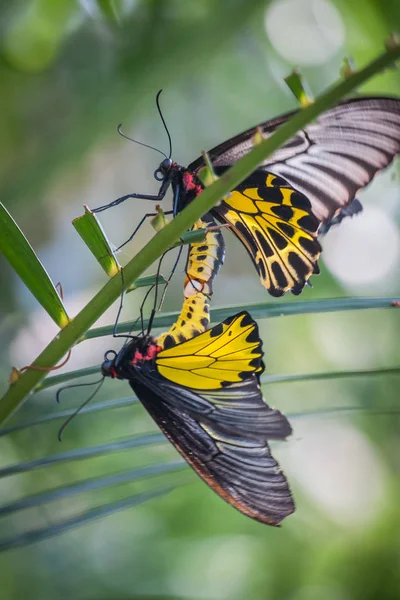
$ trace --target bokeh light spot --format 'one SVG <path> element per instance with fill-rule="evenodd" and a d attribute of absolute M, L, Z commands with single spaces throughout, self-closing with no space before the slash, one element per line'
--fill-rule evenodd
<path fill-rule="evenodd" d="M 299 441 L 291 446 L 290 453 L 292 476 L 297 478 L 303 489 L 332 519 L 343 525 L 362 526 L 380 514 L 385 491 L 385 469 L 368 440 L 358 431 L 343 420 L 335 422 L 324 423 L 320 421 L 317 428 L 315 421 L 302 422 L 296 425 L 295 436 Z"/>
<path fill-rule="evenodd" d="M 267 34 L 276 51 L 286 60 L 297 65 L 317 65 L 322 64 L 335 55 L 342 46 L 345 38 L 343 22 L 339 13 L 329 0 L 277 0 L 268 7 L 265 17 L 265 26 Z"/>
<path fill-rule="evenodd" d="M 342 283 L 353 288 L 360 286 L 379 283 L 388 278 L 393 278 L 398 282 L 400 278 L 398 273 L 400 253 L 400 237 L 396 225 L 387 214 L 377 207 L 366 207 L 360 216 L 345 220 L 340 226 L 332 229 L 323 241 L 323 260 L 330 270 Z"/>

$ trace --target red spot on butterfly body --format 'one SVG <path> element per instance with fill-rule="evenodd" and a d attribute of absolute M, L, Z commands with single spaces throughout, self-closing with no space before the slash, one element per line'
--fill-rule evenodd
<path fill-rule="evenodd" d="M 132 361 L 131 359 L 131 364 L 138 364 L 142 362 L 153 360 L 158 353 L 162 350 L 162 347 L 155 344 L 151 344 L 146 350 L 144 354 L 138 350 L 135 351 Z"/>
<path fill-rule="evenodd" d="M 155 345 L 151 345 L 148 350 L 146 359 L 149 360 L 153 359 L 162 349 L 161 346 Z"/>
<path fill-rule="evenodd" d="M 193 174 L 189 171 L 185 171 L 182 178 L 183 182 L 183 185 L 186 191 L 194 191 L 196 196 L 198 196 L 203 190 L 202 186 L 196 183 L 195 182 L 195 178 Z"/>
<path fill-rule="evenodd" d="M 134 356 L 132 360 L 132 364 L 136 364 L 144 359 L 144 356 L 139 350 L 135 350 L 135 352 Z"/>

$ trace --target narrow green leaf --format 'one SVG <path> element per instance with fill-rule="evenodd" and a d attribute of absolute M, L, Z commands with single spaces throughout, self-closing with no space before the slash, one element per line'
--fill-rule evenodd
<path fill-rule="evenodd" d="M 209 187 L 213 183 L 218 180 L 218 176 L 215 174 L 213 166 L 211 161 L 207 152 L 203 151 L 202 154 L 205 166 L 200 169 L 197 175 L 200 180 L 205 187 Z"/>
<path fill-rule="evenodd" d="M 184 245 L 196 243 L 204 241 L 207 233 L 207 228 L 192 230 L 185 232 L 173 246 L 174 247 L 178 247 Z"/>
<path fill-rule="evenodd" d="M 93 212 L 85 205 L 85 214 L 76 218 L 71 222 L 82 239 L 99 263 L 102 268 L 109 277 L 113 277 L 121 268 L 109 241 L 100 223 Z"/>
<path fill-rule="evenodd" d="M 28 545 L 65 532 L 75 527 L 83 525 L 97 519 L 110 515 L 119 511 L 134 507 L 166 494 L 174 490 L 176 486 L 168 486 L 144 493 L 135 494 L 124 499 L 109 503 L 103 505 L 83 512 L 75 516 L 46 527 L 40 528 L 16 535 L 9 538 L 0 539 L 0 552 Z"/>
<path fill-rule="evenodd" d="M 127 293 L 131 292 L 137 289 L 144 287 L 149 287 L 157 285 L 162 285 L 167 283 L 167 280 L 161 275 L 150 275 L 139 279 L 133 282 L 125 291 Z"/>
<path fill-rule="evenodd" d="M 263 384 L 288 383 L 293 382 L 312 381 L 316 381 L 328 379 L 338 379 L 382 375 L 400 375 L 400 367 L 389 367 L 387 368 L 380 368 L 368 370 L 347 371 L 331 372 L 285 375 L 270 375 L 262 376 L 261 382 Z"/>
<path fill-rule="evenodd" d="M 150 224 L 156 232 L 157 232 L 164 228 L 168 223 L 169 222 L 163 210 L 160 205 L 156 205 L 156 213 L 154 217 L 150 220 Z"/>
<path fill-rule="evenodd" d="M 31 292 L 53 320 L 60 328 L 64 328 L 70 321 L 62 301 L 54 285 L 44 267 L 23 233 L 5 207 L 0 202 L 0 251 L 4 256 Z"/>
<path fill-rule="evenodd" d="M 88 367 L 70 372 L 62 373 L 48 378 L 42 381 L 35 387 L 34 391 L 36 392 L 51 386 L 61 384 L 69 381 L 72 379 L 81 378 L 86 376 L 95 375 L 100 376 L 100 365 L 96 365 L 91 367 Z M 70 373 L 74 373 L 73 377 L 71 377 Z M 48 385 L 48 381 L 53 382 Z"/>
<path fill-rule="evenodd" d="M 60 411 L 51 413 L 33 420 L 24 422 L 5 428 L 0 429 L 0 437 L 3 437 L 12 433 L 26 429 L 30 427 L 36 426 L 56 420 L 66 419 L 76 412 L 76 408 L 73 409 Z M 98 412 L 108 409 L 112 409 L 135 405 L 139 403 L 138 399 L 134 397 L 130 397 L 128 398 L 114 399 L 101 402 L 96 402 L 85 407 L 79 411 L 79 416 L 89 413 Z"/>
<path fill-rule="evenodd" d="M 355 64 L 353 59 L 351 56 L 347 56 L 345 57 L 344 57 L 340 71 L 341 76 L 346 77 L 347 77 L 354 74 L 356 70 Z"/>
<path fill-rule="evenodd" d="M 212 309 L 210 315 L 212 323 L 217 323 L 240 311 L 247 310 L 255 320 L 284 316 L 319 313 L 369 309 L 376 308 L 399 308 L 394 304 L 400 302 L 400 297 L 391 298 L 337 298 L 311 301 L 262 303 L 234 305 L 227 307 Z M 179 311 L 156 315 L 153 322 L 153 326 L 159 328 L 168 327 L 176 321 Z M 110 335 L 113 333 L 114 325 L 91 329 L 82 336 L 81 341 L 88 339 Z M 118 324 L 117 333 L 125 333 L 131 331 L 135 321 L 129 321 Z M 144 320 L 144 327 L 148 325 L 148 320 Z"/>
<path fill-rule="evenodd" d="M 83 460 L 105 454 L 118 451 L 124 451 L 129 449 L 168 442 L 163 434 L 159 433 L 140 436 L 132 436 L 116 442 L 111 442 L 94 446 L 64 452 L 29 461 L 23 462 L 0 469 L 0 478 L 22 473 L 29 472 L 36 469 L 77 460 Z"/>
<path fill-rule="evenodd" d="M 313 101 L 313 97 L 308 84 L 304 79 L 300 73 L 295 68 L 290 75 L 284 78 L 285 82 L 299 103 L 302 107 L 306 107 L 310 105 Z"/>
<path fill-rule="evenodd" d="M 318 409 L 314 409 L 300 412 L 286 413 L 287 418 L 291 420 L 293 419 L 309 417 L 332 416 L 339 416 L 348 413 L 361 413 L 379 415 L 385 416 L 398 414 L 400 413 L 400 409 L 396 407 L 388 407 L 388 408 L 376 406 L 372 407 L 360 406 L 340 406 L 338 407 L 331 407 Z"/>
<path fill-rule="evenodd" d="M 104 488 L 119 485 L 149 478 L 168 473 L 181 471 L 189 465 L 182 459 L 178 461 L 155 465 L 151 465 L 139 468 L 122 471 L 108 475 L 90 478 L 66 485 L 63 485 L 56 488 L 22 498 L 11 503 L 0 506 L 0 517 L 4 517 L 19 511 L 34 507 L 41 506 L 47 503 L 73 496 L 79 494 L 95 491 Z"/>

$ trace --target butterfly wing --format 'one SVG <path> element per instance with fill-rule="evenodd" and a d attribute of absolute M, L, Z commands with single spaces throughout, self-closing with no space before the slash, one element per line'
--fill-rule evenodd
<path fill-rule="evenodd" d="M 189 464 L 207 484 L 227 502 L 243 513 L 257 520 L 270 525 L 278 525 L 283 519 L 294 511 L 294 505 L 287 481 L 278 464 L 272 456 L 267 442 L 264 438 L 255 439 L 226 433 L 194 416 L 189 412 L 184 412 L 171 399 L 166 400 L 164 396 L 158 394 L 145 383 L 130 381 L 132 387 L 147 410 L 166 436 Z"/>
<path fill-rule="evenodd" d="M 140 369 L 127 366 L 127 372 L 132 387 L 145 407 L 168 438 L 201 478 L 225 500 L 246 515 L 265 523 L 277 525 L 295 509 L 287 481 L 270 451 L 267 439 L 285 439 L 291 432 L 290 424 L 280 412 L 269 407 L 262 398 L 258 377 L 263 368 L 261 343 L 255 323 L 245 311 L 191 340 L 160 352 L 152 365 L 148 363 Z"/>
<path fill-rule="evenodd" d="M 298 294 L 311 274 L 318 271 L 317 264 L 320 248 L 315 238 L 320 223 L 329 223 L 338 215 L 346 216 L 346 211 L 340 212 L 353 203 L 359 190 L 367 185 L 378 171 L 387 166 L 400 151 L 400 100 L 389 98 L 358 98 L 343 102 L 322 114 L 317 120 L 303 129 L 271 156 L 225 200 L 212 211 L 218 219 L 231 224 L 234 232 L 245 245 L 265 286 L 272 295 L 279 296 L 289 289 Z M 289 113 L 245 132 L 210 150 L 209 155 L 216 172 L 221 173 L 252 149 L 257 131 L 268 137 L 295 113 Z M 187 168 L 195 172 L 205 164 L 200 157 Z M 271 186 L 271 175 L 279 176 Z"/>
<path fill-rule="evenodd" d="M 328 221 L 343 207 L 349 204 L 355 197 L 358 191 L 369 183 L 377 172 L 386 167 L 400 151 L 400 99 L 381 97 L 367 97 L 347 100 L 325 112 L 299 132 L 263 163 L 262 168 L 267 171 L 283 177 L 293 188 L 307 196 L 311 203 L 313 212 L 321 222 Z M 296 112 L 292 112 L 275 119 L 268 121 L 237 136 L 218 146 L 208 153 L 214 166 L 229 167 L 245 154 L 251 150 L 255 133 L 259 128 L 266 138 Z M 195 171 L 204 164 L 200 157 L 187 168 Z"/>
<path fill-rule="evenodd" d="M 262 344 L 259 337 L 257 325 L 248 313 L 244 311 L 228 319 L 209 330 L 183 343 L 159 352 L 156 358 L 157 371 L 167 380 L 177 385 L 200 390 L 217 390 L 250 377 L 254 373 L 259 373 L 263 370 L 262 361 Z"/>
<path fill-rule="evenodd" d="M 263 169 L 258 169 L 212 210 L 219 220 L 230 224 L 234 233 L 242 241 L 248 252 L 263 284 L 273 296 L 279 297 L 289 290 L 296 295 L 300 293 L 310 276 L 319 273 L 317 262 L 321 251 L 320 244 L 316 238 L 319 222 L 312 212 L 311 203 L 305 195 L 295 191 L 281 177 L 266 173 Z M 215 171 L 219 174 L 225 169 L 218 166 Z"/>

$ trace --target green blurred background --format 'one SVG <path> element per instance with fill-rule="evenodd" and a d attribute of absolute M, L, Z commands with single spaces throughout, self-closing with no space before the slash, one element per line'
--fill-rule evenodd
<path fill-rule="evenodd" d="M 118 137 L 115 127 L 122 121 L 126 133 L 166 151 L 168 142 L 155 108 L 155 93 L 163 87 L 162 106 L 173 140 L 173 158 L 184 165 L 229 136 L 297 106 L 281 79 L 298 65 L 316 94 L 337 78 L 343 57 L 350 54 L 360 66 L 380 53 L 390 32 L 400 28 L 399 0 L 245 0 L 80 0 L 0 1 L 0 174 L 1 198 L 32 243 L 55 282 L 61 281 L 69 314 L 75 314 L 106 280 L 70 224 L 85 203 L 94 208 L 132 191 L 150 193 L 158 188 L 152 176 L 160 155 Z M 268 385 L 263 389 L 268 402 L 293 416 L 294 437 L 273 450 L 290 479 L 298 510 L 280 529 L 267 528 L 237 513 L 187 471 L 158 480 L 177 487 L 168 495 L 33 545 L 0 554 L 0 599 L 119 599 L 130 598 L 240 600 L 386 600 L 400 598 L 399 417 L 386 411 L 399 405 L 398 375 Z M 368 369 L 400 365 L 400 313 L 388 310 L 287 317 L 260 322 L 269 374 Z M 314 288 L 304 290 L 301 300 L 351 295 L 395 295 L 400 293 L 399 179 L 394 165 L 360 195 L 366 211 L 326 236 L 321 276 L 313 278 Z M 0 467 L 7 466 L 58 453 L 124 439 L 133 434 L 157 430 L 140 405 L 78 417 L 66 431 L 62 446 L 57 440 L 57 421 L 0 438 Z M 56 328 L 4 262 L 0 260 L 0 391 L 5 391 L 10 367 L 28 364 L 55 334 Z M 80 461 L 72 461 L 0 479 L 1 504 L 87 478 L 177 458 L 167 443 Z M 0 518 L 0 541 L 158 485 L 154 480 L 96 490 Z M 242 247 L 227 234 L 227 260 L 215 287 L 214 306 L 268 300 Z M 126 239 L 142 215 L 153 207 L 133 200 L 102 215 L 102 223 L 115 246 Z M 53 389 L 30 398 L 12 423 L 38 418 L 57 410 Z M 88 341 L 76 348 L 67 369 L 97 364 L 113 340 Z M 364 85 L 362 93 L 399 95 L 400 73 L 392 69 Z M 166 299 L 165 310 L 177 310 L 182 300 L 182 264 Z M 127 384 L 107 381 L 96 401 L 130 396 Z M 119 257 L 126 262 L 153 233 L 147 225 Z M 89 394 L 86 388 L 64 392 L 62 408 L 78 406 Z M 124 319 L 136 317 L 143 293 L 135 292 L 125 300 Z M 314 416 L 313 409 L 360 407 L 356 411 Z M 112 323 L 116 313 L 115 305 L 100 323 Z"/>

